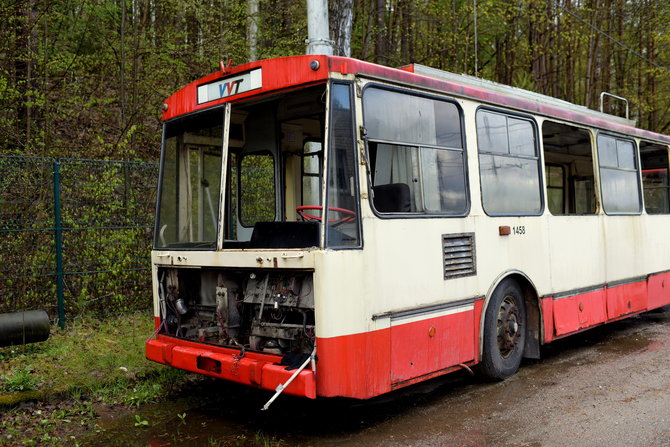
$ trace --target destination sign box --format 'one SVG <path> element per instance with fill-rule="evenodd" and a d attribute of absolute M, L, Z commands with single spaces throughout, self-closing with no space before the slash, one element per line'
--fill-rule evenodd
<path fill-rule="evenodd" d="M 219 99 L 247 92 L 253 90 L 258 89 L 262 87 L 262 69 L 258 68 L 238 76 L 227 78 L 208 84 L 199 86 L 197 90 L 197 102 L 200 104 Z"/>

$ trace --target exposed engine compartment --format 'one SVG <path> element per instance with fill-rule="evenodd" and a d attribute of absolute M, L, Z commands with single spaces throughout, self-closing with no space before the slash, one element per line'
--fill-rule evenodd
<path fill-rule="evenodd" d="M 257 271 L 224 269 L 160 268 L 158 272 L 161 321 L 160 333 L 187 340 L 227 347 L 234 347 L 272 354 L 283 355 L 291 353 L 304 354 L 312 352 L 314 345 L 314 298 L 312 273 L 301 271 Z"/>

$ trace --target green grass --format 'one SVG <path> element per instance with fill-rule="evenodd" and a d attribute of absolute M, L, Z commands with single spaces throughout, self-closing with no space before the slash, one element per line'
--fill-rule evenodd
<path fill-rule="evenodd" d="M 152 315 L 147 311 L 102 319 L 80 318 L 62 331 L 53 326 L 51 336 L 47 341 L 30 345 L 0 348 L 0 406 L 11 406 L 25 400 L 46 400 L 54 396 L 75 397 L 92 394 L 100 397 L 107 403 L 126 403 L 138 405 L 149 401 L 166 390 L 166 384 L 172 384 L 185 373 L 146 360 L 144 352 L 144 342 L 154 331 Z"/>
<path fill-rule="evenodd" d="M 23 368 L 18 369 L 7 375 L 0 375 L 0 390 L 7 392 L 24 391 L 35 390 L 38 384 L 37 379 L 33 376 L 31 366 L 26 366 Z"/>
<path fill-rule="evenodd" d="M 80 438 L 98 430 L 96 408 L 103 406 L 132 409 L 165 397 L 188 381 L 193 375 L 146 360 L 144 352 L 145 341 L 153 332 L 153 316 L 147 311 L 102 319 L 79 318 L 62 331 L 54 326 L 48 341 L 27 345 L 0 348 L 0 445 L 35 445 L 76 446 Z M 146 425 L 144 420 L 137 420 L 138 427 Z"/>

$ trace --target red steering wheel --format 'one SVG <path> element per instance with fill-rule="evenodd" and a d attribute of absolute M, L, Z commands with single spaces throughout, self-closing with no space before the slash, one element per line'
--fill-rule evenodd
<path fill-rule="evenodd" d="M 334 218 L 328 219 L 329 224 L 334 225 L 332 226 L 348 223 L 355 222 L 356 218 L 356 214 L 354 211 L 342 208 L 334 207 L 327 207 L 328 211 L 335 212 L 343 215 L 339 218 Z M 315 205 L 309 205 L 305 206 L 300 206 L 296 207 L 297 214 L 305 221 L 321 221 L 323 220 L 322 216 L 316 216 L 304 211 L 319 210 L 323 215 L 323 206 Z"/>

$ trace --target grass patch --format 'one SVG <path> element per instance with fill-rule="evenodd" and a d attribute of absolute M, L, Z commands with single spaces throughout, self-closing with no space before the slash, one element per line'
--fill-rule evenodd
<path fill-rule="evenodd" d="M 189 381 L 193 375 L 146 360 L 144 352 L 144 344 L 147 337 L 153 333 L 153 316 L 147 311 L 103 319 L 79 318 L 62 331 L 54 326 L 48 341 L 35 344 L 0 348 L 0 445 L 43 445 L 66 446 L 78 445 L 78 440 L 93 432 L 99 431 L 97 410 L 124 407 L 130 409 L 163 398 Z"/>
<path fill-rule="evenodd" d="M 77 397 L 90 394 L 100 396 L 108 403 L 145 403 L 165 391 L 165 383 L 172 383 L 183 373 L 147 360 L 144 353 L 144 341 L 154 331 L 152 315 L 148 312 L 138 312 L 100 320 L 91 318 L 79 318 L 62 331 L 54 327 L 48 341 L 29 345 L 0 348 L 0 405 L 12 405 L 27 399 L 47 399 L 52 396 Z M 22 393 L 27 391 L 25 399 L 21 399 Z"/>
<path fill-rule="evenodd" d="M 30 410 L 23 410 L 16 408 L 8 410 L 0 418 L 0 445 L 7 446 L 29 446 L 33 445 L 48 446 L 78 446 L 78 438 L 82 437 L 82 433 L 87 433 L 99 430 L 95 422 L 95 416 L 92 405 L 88 403 L 79 403 L 71 401 L 62 401 L 64 402 L 50 403 L 41 402 L 32 406 Z"/>
<path fill-rule="evenodd" d="M 38 384 L 37 379 L 32 375 L 32 366 L 27 366 L 15 370 L 9 374 L 5 375 L 0 375 L 0 389 L 5 392 L 26 391 L 35 390 Z"/>

